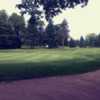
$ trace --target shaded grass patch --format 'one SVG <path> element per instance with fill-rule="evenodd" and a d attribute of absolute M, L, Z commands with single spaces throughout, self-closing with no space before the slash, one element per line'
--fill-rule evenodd
<path fill-rule="evenodd" d="M 94 61 L 90 60 L 92 61 L 87 61 L 80 59 L 71 59 L 73 60 L 69 60 L 55 61 L 48 62 L 36 63 L 33 62 L 29 63 L 14 63 L 4 64 L 0 64 L 0 66 L 3 66 L 1 67 L 0 68 L 0 81 L 5 81 L 18 80 L 22 79 L 37 78 L 51 76 L 69 75 L 74 74 L 78 74 L 87 72 L 92 71 L 99 69 L 100 69 L 100 63 L 98 59 L 92 60 Z"/>

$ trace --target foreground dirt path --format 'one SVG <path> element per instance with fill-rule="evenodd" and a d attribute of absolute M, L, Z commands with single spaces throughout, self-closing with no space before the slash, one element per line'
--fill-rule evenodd
<path fill-rule="evenodd" d="M 0 100 L 100 100 L 100 70 L 98 71 L 92 72 L 81 75 L 69 76 L 53 77 L 49 78 L 37 79 L 26 80 L 18 81 L 10 83 L 0 83 Z"/>

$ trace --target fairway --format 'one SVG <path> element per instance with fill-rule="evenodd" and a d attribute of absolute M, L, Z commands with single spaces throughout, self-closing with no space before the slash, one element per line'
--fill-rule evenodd
<path fill-rule="evenodd" d="M 40 77 L 49 76 L 62 75 L 73 74 L 77 74 L 86 72 L 95 70 L 100 68 L 100 49 L 98 48 L 65 48 L 63 49 L 25 49 L 7 50 L 0 50 L 0 78 L 1 82 L 3 80 L 23 79 L 28 78 Z"/>

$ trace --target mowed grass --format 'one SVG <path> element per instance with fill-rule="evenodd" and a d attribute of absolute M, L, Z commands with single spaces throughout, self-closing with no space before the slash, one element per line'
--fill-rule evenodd
<path fill-rule="evenodd" d="M 0 50 L 0 79 L 1 81 L 21 79 L 26 79 L 30 78 L 43 77 L 59 75 L 79 74 L 82 73 L 96 70 L 100 68 L 100 49 L 98 48 L 66 48 L 62 49 L 25 49 L 7 50 Z"/>

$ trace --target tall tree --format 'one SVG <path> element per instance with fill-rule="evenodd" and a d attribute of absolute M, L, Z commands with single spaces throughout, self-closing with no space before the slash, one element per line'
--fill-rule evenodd
<path fill-rule="evenodd" d="M 85 47 L 85 40 L 83 36 L 80 37 L 79 46 L 81 47 Z"/>
<path fill-rule="evenodd" d="M 68 24 L 66 20 L 65 20 L 60 24 L 54 25 L 53 21 L 51 20 L 50 20 L 48 25 L 46 29 L 46 31 L 48 38 L 47 36 L 48 41 L 47 39 L 48 43 L 48 46 L 51 48 L 64 47 L 65 43 L 67 43 L 68 37 L 69 37 L 69 33 Z"/>
<path fill-rule="evenodd" d="M 62 20 L 64 21 L 60 24 L 54 25 L 55 31 L 56 38 L 55 36 L 57 47 L 60 47 L 58 46 L 63 47 L 64 47 L 65 43 L 66 45 L 68 41 L 67 42 L 69 35 L 69 29 L 68 24 L 66 20 Z"/>
<path fill-rule="evenodd" d="M 69 45 L 69 47 L 73 48 L 77 46 L 76 41 L 72 38 L 70 38 Z"/>
<path fill-rule="evenodd" d="M 8 17 L 7 13 L 3 10 L 1 10 L 0 13 L 0 48 L 6 48 L 7 47 L 6 42 L 7 44 L 6 38 L 7 33 L 8 35 L 8 30 L 9 30 L 7 26 L 7 21 Z"/>
<path fill-rule="evenodd" d="M 8 17 L 7 13 L 3 10 L 1 10 L 0 13 L 0 48 L 6 49 L 7 48 L 13 48 L 13 44 L 12 46 L 13 40 L 9 40 L 12 38 L 13 34 L 12 28 L 11 27 L 8 21 Z"/>
<path fill-rule="evenodd" d="M 63 47 L 66 41 L 67 43 L 69 36 L 69 29 L 68 22 L 64 19 L 60 26 L 61 30 L 61 34 L 60 32 L 61 36 L 60 34 L 61 38 L 60 36 L 61 40 L 61 44 Z"/>
<path fill-rule="evenodd" d="M 96 34 L 92 33 L 86 36 L 86 42 L 87 46 L 94 47 L 95 47 L 96 43 Z"/>
<path fill-rule="evenodd" d="M 30 21 L 31 19 L 31 25 L 34 24 L 33 26 L 34 26 L 36 21 L 40 19 L 40 20 L 44 17 L 48 22 L 50 25 L 50 20 L 52 20 L 52 18 L 62 12 L 62 10 L 66 9 L 67 8 L 73 8 L 77 5 L 81 4 L 82 6 L 82 7 L 86 5 L 87 5 L 88 1 L 89 0 L 21 0 L 21 3 L 16 6 L 20 9 L 22 15 L 26 14 L 27 13 L 31 16 Z M 52 43 L 54 44 L 50 45 L 50 42 L 51 40 L 49 40 L 49 46 L 51 47 L 57 44 L 55 44 L 55 42 Z M 54 30 L 52 29 L 51 29 L 52 31 Z M 64 44 L 64 42 L 61 43 Z M 55 37 L 51 37 L 53 38 Z M 49 25 L 48 26 L 49 28 Z M 52 25 L 51 26 L 52 28 Z M 54 39 L 53 40 L 54 41 Z"/>
<path fill-rule="evenodd" d="M 21 16 L 15 13 L 13 13 L 9 18 L 8 20 L 10 24 L 13 31 L 14 33 L 15 31 L 16 36 L 16 40 L 18 44 L 16 44 L 20 49 L 21 46 L 21 38 L 23 37 L 21 37 L 23 34 L 23 32 L 25 28 L 25 22 L 24 17 Z"/>
<path fill-rule="evenodd" d="M 26 35 L 28 35 L 28 39 L 30 43 L 28 43 L 32 46 L 30 47 L 33 48 L 36 46 L 40 46 L 40 42 L 42 42 L 42 37 L 41 37 L 44 32 L 44 22 L 39 19 L 36 19 L 38 18 L 34 15 L 32 16 L 31 17 L 29 21 L 28 20 L 28 25 L 27 29 L 29 34 Z"/>
<path fill-rule="evenodd" d="M 51 48 L 55 48 L 56 46 L 56 40 L 55 39 L 56 35 L 55 30 L 55 26 L 52 20 L 49 20 L 48 26 L 46 27 L 47 39 L 47 43 L 50 49 Z"/>
<path fill-rule="evenodd" d="M 95 45 L 96 47 L 100 47 L 100 32 L 96 37 L 96 41 Z"/>
<path fill-rule="evenodd" d="M 41 13 L 44 13 L 46 19 L 48 20 L 53 17 L 60 13 L 62 10 L 63 9 L 69 8 L 73 8 L 77 5 L 82 4 L 82 7 L 86 5 L 87 5 L 88 1 L 89 0 L 20 0 L 22 1 L 21 4 L 18 4 L 17 7 L 21 10 L 22 14 L 29 13 L 31 15 L 33 15 L 37 13 L 41 15 Z M 38 9 L 41 7 L 43 9 Z M 38 17 L 40 17 L 39 15 Z"/>
<path fill-rule="evenodd" d="M 8 21 L 8 16 L 5 10 L 0 10 L 0 24 L 3 23 L 7 23 Z"/>

